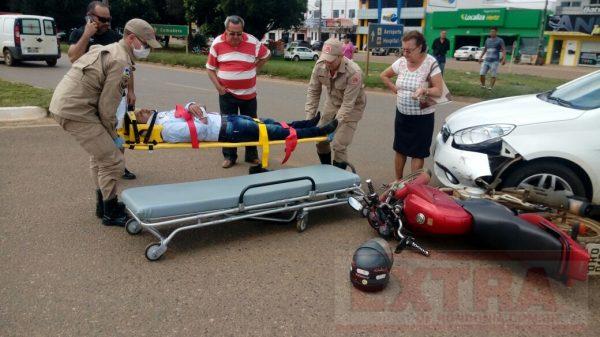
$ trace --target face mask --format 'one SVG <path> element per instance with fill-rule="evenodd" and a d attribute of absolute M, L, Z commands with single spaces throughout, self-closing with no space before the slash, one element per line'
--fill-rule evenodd
<path fill-rule="evenodd" d="M 143 47 L 139 49 L 135 48 L 133 50 L 133 54 L 136 59 L 145 59 L 149 56 L 150 52 L 150 48 L 143 48 Z"/>

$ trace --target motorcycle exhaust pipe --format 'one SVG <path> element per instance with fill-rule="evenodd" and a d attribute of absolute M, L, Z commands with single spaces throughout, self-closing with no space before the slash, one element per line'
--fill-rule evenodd
<path fill-rule="evenodd" d="M 571 192 L 565 191 L 550 191 L 531 186 L 527 186 L 525 189 L 524 200 L 530 202 L 544 204 L 554 208 L 565 210 L 576 215 L 596 219 L 600 219 L 600 205 L 592 205 L 589 201 L 575 197 Z"/>

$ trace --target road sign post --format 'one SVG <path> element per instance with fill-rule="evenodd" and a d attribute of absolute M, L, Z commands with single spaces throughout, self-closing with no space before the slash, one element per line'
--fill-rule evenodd
<path fill-rule="evenodd" d="M 403 25 L 397 24 L 368 24 L 367 58 L 366 73 L 368 78 L 369 66 L 369 57 L 370 49 L 377 48 L 400 48 L 403 32 Z"/>
<path fill-rule="evenodd" d="M 155 31 L 155 35 L 162 36 L 171 36 L 186 37 L 186 55 L 188 52 L 188 41 L 189 27 L 186 25 L 178 25 L 156 24 L 152 24 Z"/>

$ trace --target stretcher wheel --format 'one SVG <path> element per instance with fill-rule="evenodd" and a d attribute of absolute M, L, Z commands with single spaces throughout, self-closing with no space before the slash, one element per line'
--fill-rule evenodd
<path fill-rule="evenodd" d="M 146 247 L 145 254 L 146 258 L 150 261 L 156 261 L 161 258 L 164 253 L 165 250 L 166 252 L 166 247 L 163 248 L 161 244 L 159 243 L 151 243 Z"/>
<path fill-rule="evenodd" d="M 142 226 L 141 225 L 137 220 L 133 219 L 129 219 L 126 224 L 125 227 L 127 233 L 131 235 L 135 235 L 139 234 L 142 230 Z"/>
<path fill-rule="evenodd" d="M 308 222 L 308 213 L 304 213 L 304 212 L 298 216 L 296 226 L 297 231 L 301 233 L 302 232 L 306 230 Z"/>

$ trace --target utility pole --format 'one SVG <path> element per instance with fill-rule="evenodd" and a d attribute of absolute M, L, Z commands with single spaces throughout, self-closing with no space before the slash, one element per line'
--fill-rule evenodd
<path fill-rule="evenodd" d="M 545 0 L 545 4 L 542 16 L 540 25 L 541 25 L 540 29 L 540 33 L 538 47 L 537 55 L 535 64 L 539 65 L 543 65 L 544 64 L 544 60 L 542 59 L 543 51 L 544 34 L 546 21 L 547 14 L 548 0 Z"/>
<path fill-rule="evenodd" d="M 321 41 L 321 33 L 322 15 L 322 0 L 316 0 L 316 4 L 319 8 L 318 29 L 317 27 L 317 41 Z"/>

